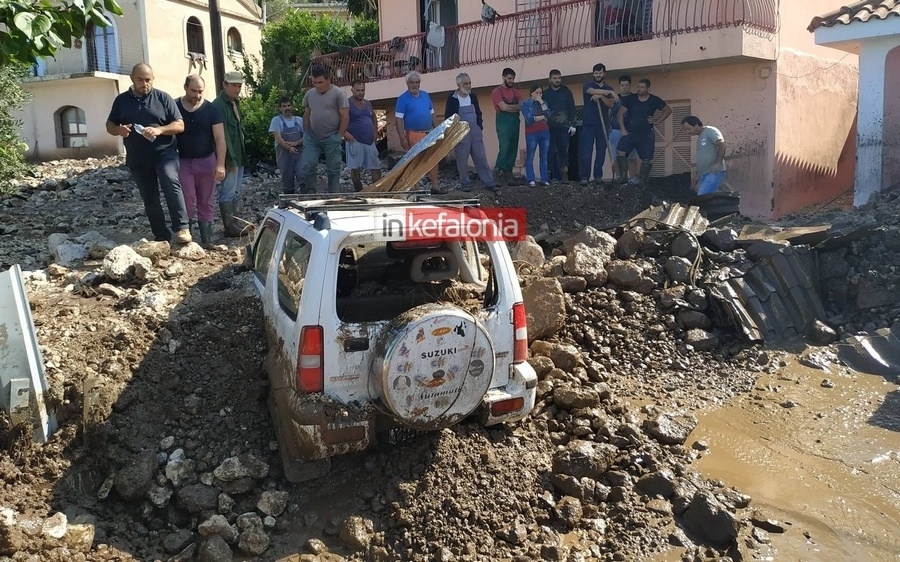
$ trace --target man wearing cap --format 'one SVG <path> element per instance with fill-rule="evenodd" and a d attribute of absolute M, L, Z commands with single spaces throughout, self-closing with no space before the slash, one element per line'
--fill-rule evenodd
<path fill-rule="evenodd" d="M 133 86 L 115 98 L 106 123 L 106 129 L 109 134 L 123 137 L 126 150 L 126 164 L 139 190 L 155 241 L 170 241 L 174 231 L 178 243 L 191 243 L 191 235 L 187 225 L 187 214 L 179 177 L 179 160 L 175 135 L 184 131 L 184 122 L 173 98 L 168 94 L 153 87 L 154 76 L 151 67 L 143 62 L 134 66 L 130 75 Z M 169 211 L 172 231 L 167 225 L 160 198 L 160 190 L 163 194 Z"/>
<path fill-rule="evenodd" d="M 224 228 L 224 236 L 229 237 L 240 237 L 242 229 L 235 220 L 236 207 L 244 172 L 245 152 L 244 141 L 243 116 L 240 109 L 239 98 L 243 82 L 243 78 L 240 72 L 234 71 L 225 72 L 222 90 L 213 103 L 222 115 L 225 133 L 226 149 L 225 163 L 226 167 L 226 176 L 219 185 L 219 206 Z"/>

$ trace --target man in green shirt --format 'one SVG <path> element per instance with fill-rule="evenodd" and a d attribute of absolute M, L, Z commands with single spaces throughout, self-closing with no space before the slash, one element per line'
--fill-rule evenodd
<path fill-rule="evenodd" d="M 224 179 L 219 185 L 219 205 L 226 237 L 237 237 L 241 235 L 242 229 L 235 219 L 236 206 L 244 173 L 245 154 L 243 122 L 239 101 L 239 96 L 242 88 L 243 78 L 240 72 L 230 71 L 224 74 L 223 88 L 213 103 L 222 115 L 225 133 L 226 147 L 226 156 L 225 160 L 226 174 Z"/>

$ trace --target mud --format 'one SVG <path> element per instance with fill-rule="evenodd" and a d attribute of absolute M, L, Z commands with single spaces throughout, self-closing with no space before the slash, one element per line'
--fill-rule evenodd
<path fill-rule="evenodd" d="M 898 523 L 896 392 L 892 384 L 838 368 L 828 375 L 795 367 L 803 347 L 762 351 L 723 329 L 716 349 L 700 353 L 684 346 L 652 298 L 604 286 L 566 297 L 569 322 L 553 342 L 555 353 L 574 345 L 576 362 L 561 370 L 546 355 L 532 359 L 541 372 L 540 397 L 532 417 L 514 426 L 485 429 L 469 423 L 437 432 L 400 434 L 381 448 L 334 458 L 328 477 L 295 486 L 284 481 L 267 406 L 268 384 L 263 367 L 266 349 L 261 308 L 242 263 L 242 240 L 225 242 L 199 262 L 166 256 L 153 265 L 156 272 L 182 271 L 147 283 L 121 282 L 122 297 L 107 296 L 77 280 L 101 267 L 90 260 L 56 276 L 46 274 L 48 234 L 99 231 L 118 242 L 133 242 L 147 234 L 142 209 L 118 161 L 52 164 L 18 196 L 2 201 L 0 262 L 42 271 L 27 284 L 60 428 L 47 445 L 31 444 L 22 430 L 0 421 L 0 560 L 385 560 L 537 560 L 890 559 L 899 549 L 891 531 Z M 615 226 L 660 199 L 686 200 L 691 192 L 677 178 L 639 190 L 597 190 L 571 185 L 477 193 L 485 203 L 527 207 L 531 228 L 556 233 Z M 896 287 L 898 200 L 889 198 L 854 214 L 836 206 L 788 218 L 791 224 L 840 219 L 851 225 L 877 224 L 887 229 L 883 237 L 858 241 L 846 254 L 847 278 L 875 278 L 885 287 Z M 896 304 L 860 309 L 853 306 L 861 289 L 853 282 L 827 303 L 832 322 L 843 335 L 883 327 L 898 317 Z M 711 497 L 737 532 L 726 545 L 690 526 L 686 512 Z M 253 180 L 244 188 L 243 217 L 258 222 L 277 191 L 276 181 Z M 684 445 L 662 442 L 654 422 L 701 419 Z M 564 460 L 587 440 L 597 455 L 594 474 L 575 478 Z M 245 459 L 257 476 L 223 480 L 216 476 L 231 458 Z M 70 525 L 62 539 L 41 530 L 55 514 L 64 513 Z M 284 511 L 260 508 L 267 493 L 286 492 Z M 95 530 L 87 545 L 72 538 L 79 520 Z M 646 491 L 653 481 L 673 485 L 675 491 Z M 209 530 L 215 514 L 226 520 L 218 535 Z M 143 466 L 151 468 L 144 477 L 128 479 Z M 819 386 L 828 377 L 834 388 Z"/>

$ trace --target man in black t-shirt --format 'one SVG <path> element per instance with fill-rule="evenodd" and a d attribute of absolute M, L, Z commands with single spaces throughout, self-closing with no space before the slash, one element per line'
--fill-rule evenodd
<path fill-rule="evenodd" d="M 130 75 L 133 86 L 115 98 L 105 127 L 109 134 L 123 137 L 126 150 L 126 163 L 141 195 L 155 241 L 170 241 L 174 231 L 178 243 L 187 243 L 191 241 L 182 191 L 178 176 L 179 163 L 175 135 L 185 130 L 182 117 L 172 97 L 168 94 L 152 87 L 154 77 L 151 67 L 143 62 L 134 66 Z M 160 199 L 160 188 L 165 198 L 171 221 L 171 232 L 167 226 Z"/>
<path fill-rule="evenodd" d="M 194 74 L 186 77 L 184 88 L 186 94 L 175 102 L 184 120 L 184 131 L 177 135 L 180 161 L 179 176 L 190 224 L 199 217 L 198 226 L 201 238 L 201 243 L 206 249 L 212 246 L 212 222 L 214 218 L 214 199 L 216 183 L 225 177 L 226 142 L 222 115 L 214 105 L 203 98 L 205 83 L 201 76 Z"/>
<path fill-rule="evenodd" d="M 623 171 L 628 170 L 627 155 L 635 148 L 641 161 L 640 178 L 631 178 L 627 180 L 630 185 L 639 185 L 646 182 L 650 172 L 655 149 L 655 135 L 654 126 L 668 118 L 672 110 L 661 98 L 649 93 L 650 83 L 649 79 L 643 79 L 638 82 L 637 93 L 621 98 L 621 108 L 618 115 L 619 123 L 622 135 L 617 148 L 617 163 L 621 174 L 619 181 L 624 183 L 626 175 Z M 661 112 L 658 118 L 653 118 L 657 111 Z"/>

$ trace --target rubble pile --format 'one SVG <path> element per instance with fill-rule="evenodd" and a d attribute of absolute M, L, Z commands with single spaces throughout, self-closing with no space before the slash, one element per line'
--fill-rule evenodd
<path fill-rule="evenodd" d="M 689 437 L 698 413 L 751 388 L 757 371 L 776 369 L 780 355 L 745 342 L 720 313 L 708 287 L 721 267 L 747 269 L 753 257 L 730 243 L 741 225 L 720 226 L 698 236 L 633 227 L 606 231 L 594 227 L 625 223 L 645 195 L 622 193 L 623 208 L 598 210 L 597 193 L 567 185 L 551 190 L 505 190 L 500 204 L 540 209 L 542 220 L 572 209 L 573 220 L 548 226 L 554 236 L 514 247 L 528 307 L 531 361 L 539 375 L 538 399 L 533 415 L 516 426 L 484 429 L 473 423 L 422 435 L 364 453 L 335 458 L 330 475 L 312 483 L 291 486 L 283 479 L 267 405 L 266 348 L 261 307 L 243 263 L 242 241 L 205 252 L 138 240 L 146 228 L 142 207 L 119 160 L 62 162 L 44 168 L 18 195 L 0 202 L 0 266 L 22 263 L 59 427 L 51 443 L 35 446 L 0 419 L 0 442 L 8 453 L 0 457 L 0 560 L 269 560 L 292 555 L 291 560 L 636 560 L 676 546 L 689 560 L 772 558 L 768 534 L 786 531 L 738 491 L 696 475 L 691 465 L 707 448 Z M 819 251 L 818 276 L 830 323 L 839 335 L 885 325 L 898 316 L 897 299 L 867 307 L 881 290 L 897 295 L 898 199 L 886 196 L 863 210 L 853 227 L 880 227 L 880 231 Z M 256 178 L 247 183 L 242 204 L 248 220 L 260 218 L 278 190 L 277 179 Z M 566 233 L 572 222 L 593 225 Z M 861 289 L 874 278 L 882 289 Z M 790 225 L 815 220 L 798 215 Z"/>

